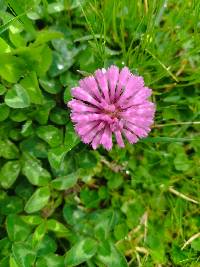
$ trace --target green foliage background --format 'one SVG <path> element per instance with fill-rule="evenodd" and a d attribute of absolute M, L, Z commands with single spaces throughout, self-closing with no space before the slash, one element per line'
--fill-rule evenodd
<path fill-rule="evenodd" d="M 199 135 L 200 107 L 200 55 L 200 5 L 200 1 L 166 0 L 100 0 L 0 0 L 0 181 L 0 267 L 53 267 L 76 266 L 100 267 L 153 266 L 200 266 L 199 256 L 200 246 L 199 232 L 200 224 L 199 206 L 200 196 L 200 139 Z M 93 72 L 99 67 L 107 67 L 113 63 L 121 67 L 126 64 L 132 72 L 144 76 L 145 83 L 153 89 L 153 100 L 157 105 L 156 121 L 150 136 L 135 145 L 126 144 L 126 149 L 120 149 L 116 146 L 109 153 L 101 148 L 96 151 L 80 142 L 73 129 L 66 104 L 70 97 L 70 88 L 75 85 L 80 78 Z"/>

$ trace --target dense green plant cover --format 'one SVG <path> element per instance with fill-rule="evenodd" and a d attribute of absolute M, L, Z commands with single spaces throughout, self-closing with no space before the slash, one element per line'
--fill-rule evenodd
<path fill-rule="evenodd" d="M 199 135 L 200 105 L 200 58 L 199 54 L 200 46 L 199 37 L 200 1 L 171 0 L 167 1 L 116 0 L 0 0 L 0 181 L 0 267 L 58 267 L 71 266 L 106 267 L 147 266 L 199 266 L 200 236 L 199 232 L 200 224 L 199 206 L 200 196 L 200 139 Z M 75 85 L 80 78 L 94 72 L 98 67 L 107 67 L 113 63 L 120 67 L 125 64 L 134 72 L 144 76 L 145 83 L 153 89 L 153 100 L 157 105 L 156 121 L 150 136 L 134 145 L 126 144 L 126 149 L 119 149 L 116 145 L 110 153 L 101 148 L 96 151 L 80 142 L 73 129 L 66 103 L 71 99 L 70 88 Z"/>

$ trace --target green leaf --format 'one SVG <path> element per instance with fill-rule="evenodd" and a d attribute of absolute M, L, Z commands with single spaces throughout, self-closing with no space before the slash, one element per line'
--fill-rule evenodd
<path fill-rule="evenodd" d="M 63 161 L 66 154 L 67 153 L 65 147 L 60 147 L 56 148 L 53 148 L 49 150 L 48 155 L 48 159 L 50 164 L 53 169 L 59 169 L 60 166 L 62 162 Z"/>
<path fill-rule="evenodd" d="M 15 56 L 11 56 L 10 54 L 1 54 L 0 57 L 0 63 L 1 61 L 0 68 L 0 76 L 5 80 L 11 83 L 16 83 L 24 72 L 24 62 L 22 59 Z"/>
<path fill-rule="evenodd" d="M 45 104 L 41 106 L 35 111 L 34 115 L 34 119 L 40 123 L 41 124 L 47 124 L 50 111 L 55 105 L 55 102 L 52 100 L 50 100 L 45 103 Z"/>
<path fill-rule="evenodd" d="M 20 213 L 22 210 L 23 212 L 23 200 L 20 198 L 16 196 L 6 196 L 4 199 L 0 200 L 0 214 L 7 215 L 11 214 Z"/>
<path fill-rule="evenodd" d="M 9 267 L 19 267 L 19 266 L 16 262 L 14 258 L 15 257 L 10 256 L 9 265 Z"/>
<path fill-rule="evenodd" d="M 9 138 L 10 138 L 16 142 L 20 140 L 21 138 L 20 129 L 14 128 L 15 129 L 11 129 L 11 131 L 9 133 Z"/>
<path fill-rule="evenodd" d="M 23 165 L 22 172 L 27 178 L 31 184 L 39 186 L 44 186 L 48 184 L 51 179 L 51 176 L 49 172 L 41 166 L 40 162 L 36 160 L 32 159 L 25 159 Z"/>
<path fill-rule="evenodd" d="M 2 258 L 2 256 L 6 256 L 10 254 L 11 243 L 8 237 L 6 237 L 0 240 L 0 258 Z"/>
<path fill-rule="evenodd" d="M 110 241 L 106 241 L 105 239 L 104 243 L 103 241 L 99 247 L 97 255 L 98 260 L 104 264 L 108 267 L 114 267 L 112 266 L 119 267 L 128 267 L 128 264 L 125 258 L 116 248 Z"/>
<path fill-rule="evenodd" d="M 1 169 L 0 174 L 0 183 L 3 188 L 10 188 L 16 180 L 19 174 L 21 167 L 20 162 L 18 161 L 9 161 L 5 163 Z"/>
<path fill-rule="evenodd" d="M 49 73 L 51 77 L 55 77 L 68 70 L 73 64 L 74 63 L 73 52 L 69 50 L 67 54 L 68 55 L 63 54 L 59 51 L 60 52 L 53 51 L 53 58 L 51 66 L 49 70 Z M 63 46 L 67 45 L 64 42 Z"/>
<path fill-rule="evenodd" d="M 41 242 L 38 243 L 37 248 L 37 257 L 44 257 L 46 255 L 48 256 L 49 253 L 54 253 L 56 251 L 57 247 L 57 245 L 54 239 L 48 235 L 46 234 L 41 241 Z"/>
<path fill-rule="evenodd" d="M 16 50 L 20 57 L 18 58 L 23 59 L 24 67 L 26 67 L 25 71 L 23 72 L 23 76 L 25 72 L 26 73 L 36 72 L 39 78 L 40 77 L 44 77 L 47 71 L 51 65 L 52 61 L 52 51 L 46 44 L 35 47 L 30 47 L 23 48 L 23 47 Z"/>
<path fill-rule="evenodd" d="M 118 223 L 118 214 L 116 210 L 113 210 L 112 208 L 110 209 L 105 211 L 99 214 L 96 214 L 96 217 L 94 217 L 95 222 L 94 231 L 95 237 L 100 240 L 106 240 L 109 238 L 110 234 L 111 231 L 114 230 L 115 225 Z M 105 245 L 108 246 L 107 242 Z"/>
<path fill-rule="evenodd" d="M 91 169 L 95 167 L 97 163 L 97 158 L 96 160 L 95 154 L 90 151 L 83 151 L 79 153 L 78 152 L 77 158 L 79 167 L 85 169 Z"/>
<path fill-rule="evenodd" d="M 120 173 L 112 173 L 109 177 L 108 183 L 108 187 L 111 189 L 116 189 L 120 187 L 123 183 L 124 182 L 123 177 Z"/>
<path fill-rule="evenodd" d="M 34 247 L 38 245 L 38 244 L 43 238 L 47 230 L 47 228 L 46 221 L 43 222 L 39 225 L 38 225 L 33 234 L 32 239 L 32 246 Z"/>
<path fill-rule="evenodd" d="M 170 253 L 170 254 L 172 258 L 172 260 L 176 267 L 176 265 L 178 265 L 187 260 L 189 255 L 187 254 L 189 253 L 183 250 L 181 250 L 180 246 L 179 246 L 174 243 L 173 243 Z"/>
<path fill-rule="evenodd" d="M 123 223 L 116 225 L 114 229 L 114 233 L 115 237 L 117 240 L 124 239 L 127 235 L 129 230 L 127 224 Z"/>
<path fill-rule="evenodd" d="M 36 132 L 38 136 L 39 137 L 48 143 L 51 147 L 55 147 L 60 145 L 62 142 L 63 137 L 62 136 L 62 131 L 57 128 L 56 127 L 51 125 L 46 125 L 48 126 L 42 126 L 38 127 L 37 131 Z"/>
<path fill-rule="evenodd" d="M 44 187 L 37 189 L 34 193 L 30 198 L 26 204 L 25 206 L 25 210 L 27 213 L 31 213 L 36 212 L 40 210 L 46 206 L 49 200 L 50 196 L 50 192 L 49 187 Z"/>
<path fill-rule="evenodd" d="M 20 143 L 20 147 L 22 151 L 27 152 L 34 157 L 42 158 L 46 158 L 47 156 L 48 144 L 47 144 L 40 139 L 35 136 L 33 136 L 24 140 L 24 141 Z"/>
<path fill-rule="evenodd" d="M 50 113 L 50 120 L 56 124 L 61 125 L 66 125 L 69 119 L 68 120 L 68 115 L 67 111 L 62 109 L 63 108 L 61 108 L 56 107 L 52 109 Z"/>
<path fill-rule="evenodd" d="M 154 262 L 164 264 L 166 263 L 166 258 L 165 247 L 163 243 L 163 236 L 164 232 L 163 225 L 159 225 L 153 224 L 154 225 L 149 224 L 149 234 L 148 234 L 146 242 L 150 250 L 151 256 L 154 261 Z"/>
<path fill-rule="evenodd" d="M 195 251 L 200 251 L 200 237 L 196 238 L 196 239 L 192 241 L 191 245 L 192 249 L 197 250 Z"/>
<path fill-rule="evenodd" d="M 181 171 L 187 171 L 190 167 L 191 166 L 189 161 L 186 155 L 187 154 L 182 153 L 178 153 L 175 158 L 174 161 L 174 165 L 176 169 L 176 170 Z"/>
<path fill-rule="evenodd" d="M 5 93 L 7 89 L 5 88 L 6 87 L 1 84 L 0 85 L 0 95 L 4 95 L 4 93 Z"/>
<path fill-rule="evenodd" d="M 27 120 L 26 122 L 22 127 L 21 134 L 25 137 L 32 135 L 33 133 L 32 120 Z"/>
<path fill-rule="evenodd" d="M 30 197 L 34 191 L 34 187 L 22 176 L 21 176 L 16 185 L 15 192 L 17 195 L 26 201 L 27 201 L 28 197 L 29 199 Z"/>
<path fill-rule="evenodd" d="M 6 223 L 6 229 L 10 240 L 13 241 L 25 241 L 26 239 L 29 235 L 31 231 L 31 230 L 30 226 L 25 223 L 20 217 L 16 215 L 11 214 L 7 216 Z"/>
<path fill-rule="evenodd" d="M 80 141 L 80 140 L 76 133 L 75 133 L 73 124 L 70 122 L 69 122 L 66 127 L 65 137 L 64 144 L 66 148 L 67 153 L 69 151 L 77 145 Z"/>
<path fill-rule="evenodd" d="M 19 32 L 15 32 L 9 31 L 9 36 L 10 40 L 15 47 L 20 47 L 18 48 L 26 46 L 27 41 L 26 40 Z"/>
<path fill-rule="evenodd" d="M 71 88 L 76 87 L 79 81 L 79 76 L 78 78 L 77 74 L 70 72 L 66 72 L 62 74 L 61 73 L 60 80 L 61 84 L 65 87 L 67 86 L 67 87 L 64 92 L 63 97 L 64 103 L 66 103 L 72 99 L 71 90 Z M 89 73 L 86 76 L 92 75 Z"/>
<path fill-rule="evenodd" d="M 65 103 L 69 102 L 72 98 L 71 91 L 69 88 L 66 88 L 64 92 L 64 97 L 63 95 L 64 101 Z"/>
<path fill-rule="evenodd" d="M 44 14 L 45 12 L 46 14 L 46 8 L 45 6 L 45 10 L 44 13 L 42 9 L 41 11 L 41 6 L 38 6 L 37 8 L 32 11 L 31 9 L 28 13 L 27 11 L 27 17 L 32 20 L 36 20 L 41 19 Z M 46 4 L 44 5 L 46 6 Z"/>
<path fill-rule="evenodd" d="M 36 256 L 34 251 L 33 251 L 31 246 L 23 242 L 24 243 L 14 243 L 12 247 L 12 251 L 15 259 L 17 263 L 21 267 L 30 267 L 34 266 L 35 258 Z"/>
<path fill-rule="evenodd" d="M 37 77 L 35 72 L 32 72 L 22 80 L 20 81 L 20 85 L 25 89 L 28 94 L 30 98 L 30 102 L 36 104 L 42 104 L 44 100 L 42 93 L 39 87 Z"/>
<path fill-rule="evenodd" d="M 49 14 L 51 14 L 63 11 L 64 9 L 64 5 L 60 2 L 55 3 L 57 2 L 53 3 L 51 3 L 48 5 L 48 9 L 47 9 Z"/>
<path fill-rule="evenodd" d="M 0 156 L 6 159 L 14 159 L 18 158 L 19 154 L 19 151 L 16 145 L 9 140 L 0 140 Z"/>
<path fill-rule="evenodd" d="M 85 216 L 85 212 L 83 210 L 75 208 L 77 207 L 72 205 L 66 204 L 65 205 L 63 209 L 63 216 L 66 222 L 71 225 L 75 225 L 77 221 L 81 221 Z"/>
<path fill-rule="evenodd" d="M 54 232 L 59 233 L 63 233 L 66 237 L 66 234 L 69 234 L 69 230 L 61 223 L 54 219 L 49 219 L 47 222 L 47 229 Z"/>
<path fill-rule="evenodd" d="M 43 78 L 44 79 L 39 79 L 39 82 L 43 89 L 47 92 L 51 94 L 55 94 L 59 93 L 62 89 L 62 88 L 58 81 L 53 79 L 52 80 Z"/>
<path fill-rule="evenodd" d="M 12 89 L 9 90 L 5 96 L 5 102 L 9 107 L 14 108 L 25 108 L 29 106 L 30 104 L 30 100 L 29 96 L 26 91 L 20 84 L 15 84 Z"/>
<path fill-rule="evenodd" d="M 7 44 L 5 40 L 0 37 L 0 53 L 7 53 L 11 52 L 11 47 Z"/>
<path fill-rule="evenodd" d="M 26 223 L 32 225 L 38 225 L 42 223 L 43 222 L 43 218 L 39 217 L 41 216 L 35 215 L 23 215 L 19 217 Z"/>
<path fill-rule="evenodd" d="M 6 120 L 8 118 L 10 111 L 9 107 L 5 104 L 3 103 L 4 104 L 0 104 L 0 122 Z"/>
<path fill-rule="evenodd" d="M 23 110 L 21 109 L 11 109 L 10 117 L 11 119 L 12 120 L 16 122 L 21 122 L 26 120 L 27 118 L 27 113 L 26 115 L 24 108 Z"/>
<path fill-rule="evenodd" d="M 38 76 L 42 78 L 49 69 L 52 63 L 52 52 L 50 48 L 46 45 L 43 45 L 39 56 L 39 60 L 36 71 Z"/>
<path fill-rule="evenodd" d="M 43 31 L 38 32 L 35 42 L 32 44 L 33 46 L 43 44 L 50 41 L 54 39 L 58 39 L 63 38 L 63 33 L 59 32 L 46 30 L 41 30 Z"/>
<path fill-rule="evenodd" d="M 38 260 L 36 264 L 36 267 L 61 267 L 65 266 L 64 263 L 64 257 L 62 256 L 60 256 L 56 254 L 49 254 L 45 256 L 41 259 L 42 258 L 38 259 Z"/>
<path fill-rule="evenodd" d="M 82 189 L 80 193 L 80 198 L 81 200 L 87 208 L 97 208 L 99 204 L 100 200 L 101 201 L 98 195 L 98 192 L 94 190 L 90 190 L 86 187 Z"/>
<path fill-rule="evenodd" d="M 66 190 L 73 187 L 77 182 L 79 176 L 78 173 L 72 173 L 72 174 L 65 176 L 59 177 L 53 180 L 52 181 L 51 183 L 53 188 L 55 188 L 57 190 Z"/>
<path fill-rule="evenodd" d="M 65 258 L 65 262 L 66 266 L 76 266 L 88 260 L 95 255 L 95 254 L 97 250 L 97 243 L 94 239 L 90 238 L 86 238 L 81 240 L 73 246 L 72 247 L 69 251 L 67 251 Z M 122 265 L 121 267 L 123 267 Z"/>
<path fill-rule="evenodd" d="M 22 170 L 22 172 L 27 178 L 31 184 L 40 186 L 44 186 L 48 184 L 51 179 L 51 175 L 50 174 L 46 169 L 42 168 L 41 163 L 40 165 L 39 161 L 32 159 L 25 159 Z"/>
<path fill-rule="evenodd" d="M 8 256 L 4 257 L 1 261 L 0 259 L 0 266 L 3 267 L 8 267 L 9 265 L 9 257 Z"/>

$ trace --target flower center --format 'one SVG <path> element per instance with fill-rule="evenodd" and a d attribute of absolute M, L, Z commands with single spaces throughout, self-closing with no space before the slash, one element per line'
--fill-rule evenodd
<path fill-rule="evenodd" d="M 115 111 L 111 111 L 105 110 L 105 114 L 109 115 L 112 119 L 121 117 L 119 115 L 120 112 L 117 108 Z"/>
<path fill-rule="evenodd" d="M 105 114 L 109 115 L 112 119 L 117 118 L 117 120 L 120 116 L 120 110 L 113 104 L 109 104 L 111 105 L 104 105 L 104 108 L 103 109 Z"/>
<path fill-rule="evenodd" d="M 104 114 L 108 115 L 111 119 L 111 122 L 109 124 L 110 129 L 114 132 L 114 131 L 121 130 L 123 127 L 123 122 L 122 122 L 120 114 L 121 110 L 113 104 L 109 104 L 111 105 L 104 106 L 103 110 Z"/>

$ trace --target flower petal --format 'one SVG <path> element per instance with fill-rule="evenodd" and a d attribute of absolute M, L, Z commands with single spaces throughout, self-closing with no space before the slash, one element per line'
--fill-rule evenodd
<path fill-rule="evenodd" d="M 125 136 L 129 142 L 130 143 L 132 144 L 137 143 L 138 139 L 137 136 L 128 130 L 127 129 L 123 129 L 123 132 Z"/>
<path fill-rule="evenodd" d="M 80 123 L 76 124 L 75 128 L 77 133 L 81 136 L 82 136 L 91 131 L 91 130 L 99 125 L 99 121 L 94 121 L 90 122 L 86 123 L 88 124 L 84 123 Z"/>
<path fill-rule="evenodd" d="M 75 122 L 87 122 L 100 120 L 101 121 L 112 122 L 112 120 L 108 115 L 104 114 L 88 113 L 88 114 L 72 113 L 71 116 L 72 121 Z"/>
<path fill-rule="evenodd" d="M 100 106 L 99 102 L 94 99 L 90 94 L 81 88 L 79 87 L 74 87 L 76 88 L 72 88 L 72 95 L 79 100 L 81 100 L 92 104 L 98 107 Z"/>
<path fill-rule="evenodd" d="M 121 107 L 123 108 L 127 108 L 132 106 L 142 104 L 147 98 L 151 96 L 152 92 L 152 90 L 146 87 L 143 88 L 137 92 L 134 96 L 128 99 L 126 103 L 125 102 L 125 101 L 121 103 Z"/>
<path fill-rule="evenodd" d="M 125 87 L 128 81 L 128 79 L 131 75 L 131 74 L 128 68 L 126 67 L 125 67 L 120 71 L 118 83 L 115 96 L 115 100 L 117 100 L 122 92 L 123 91 L 123 87 Z"/>
<path fill-rule="evenodd" d="M 98 126 L 94 128 L 89 132 L 87 133 L 83 136 L 82 137 L 83 142 L 85 143 L 89 143 L 93 141 L 93 140 L 98 134 L 101 130 L 105 128 L 105 123 L 103 122 L 101 122 Z"/>
<path fill-rule="evenodd" d="M 118 103 L 121 104 L 123 104 L 123 102 L 131 97 L 132 97 L 138 92 L 143 89 L 144 83 L 144 81 L 142 77 L 138 76 L 131 75 L 128 80 L 124 90 L 122 94 L 119 99 Z"/>
<path fill-rule="evenodd" d="M 112 149 L 112 133 L 109 126 L 107 125 L 104 130 L 100 143 L 108 150 Z"/>
<path fill-rule="evenodd" d="M 149 117 L 153 117 L 155 112 L 155 107 L 151 105 L 141 105 L 143 104 L 136 106 L 132 106 L 126 109 L 119 114 L 122 116 L 136 116 Z M 151 103 L 150 101 L 149 103 Z"/>
<path fill-rule="evenodd" d="M 128 130 L 132 132 L 136 135 L 141 138 L 143 138 L 147 136 L 149 131 L 150 131 L 150 128 L 148 128 L 144 129 L 133 124 L 129 122 L 125 122 L 127 123 L 125 125 Z"/>
<path fill-rule="evenodd" d="M 95 73 L 95 77 L 103 94 L 105 99 L 108 102 L 106 103 L 110 103 L 109 90 L 107 82 L 106 73 L 99 69 L 99 71 L 98 69 Z"/>
<path fill-rule="evenodd" d="M 102 97 L 102 96 L 100 92 L 96 81 L 94 77 L 92 76 L 88 76 L 90 77 L 87 77 L 81 80 L 80 81 L 79 83 L 81 88 L 82 88 L 87 92 L 91 93 L 91 95 L 92 95 L 97 98 L 97 99 L 99 102 Z"/>
<path fill-rule="evenodd" d="M 111 102 L 113 102 L 115 98 L 115 94 L 116 86 L 118 81 L 119 75 L 119 68 L 113 65 L 107 70 L 107 78 L 109 83 L 110 93 L 110 98 Z"/>
<path fill-rule="evenodd" d="M 103 134 L 103 130 L 102 130 L 97 134 L 96 135 L 93 140 L 92 143 L 92 147 L 93 149 L 97 149 L 97 148 L 100 144 L 101 139 Z"/>
<path fill-rule="evenodd" d="M 121 132 L 120 131 L 116 131 L 115 134 L 116 140 L 118 144 L 120 147 L 124 147 L 124 144 Z"/>
<path fill-rule="evenodd" d="M 68 107 L 69 107 L 75 111 L 76 112 L 81 112 L 79 113 L 86 112 L 98 112 L 99 110 L 99 109 L 88 105 L 81 101 L 79 100 L 74 100 L 76 99 L 69 101 L 68 103 Z"/>

